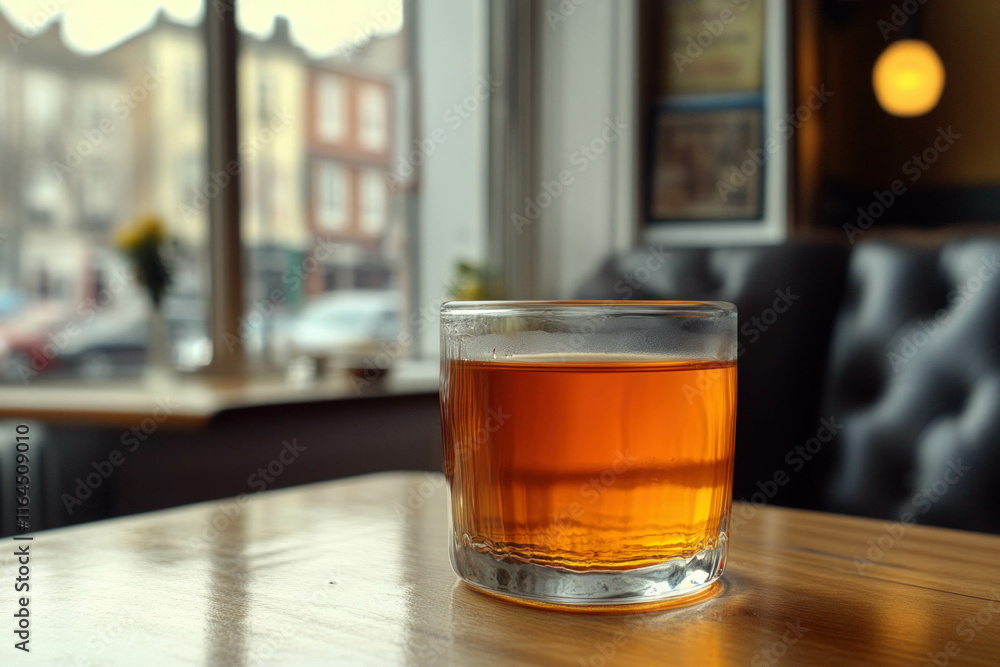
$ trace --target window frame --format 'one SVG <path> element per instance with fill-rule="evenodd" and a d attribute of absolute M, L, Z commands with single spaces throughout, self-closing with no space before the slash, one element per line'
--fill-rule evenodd
<path fill-rule="evenodd" d="M 241 233 L 241 207 L 242 191 L 240 174 L 238 170 L 231 178 L 230 184 L 210 201 L 208 216 L 209 273 L 211 277 L 208 298 L 209 310 L 209 334 L 212 350 L 212 358 L 206 370 L 206 374 L 229 377 L 246 375 L 246 359 L 242 345 L 227 345 L 227 337 L 238 331 L 244 312 L 244 262 Z M 231 173 L 230 164 L 242 164 L 239 148 L 238 79 L 239 32 L 236 23 L 236 0 L 213 0 L 206 3 L 204 24 L 206 81 L 205 100 L 207 147 L 207 173 Z"/>
<path fill-rule="evenodd" d="M 244 229 L 243 177 L 253 178 L 254 163 L 245 164 L 240 149 L 240 99 L 239 64 L 241 34 L 236 23 L 237 0 L 206 0 L 199 42 L 204 49 L 204 59 L 194 66 L 205 73 L 203 85 L 183 99 L 194 101 L 194 112 L 205 120 L 204 174 L 229 173 L 229 185 L 209 200 L 206 213 L 207 288 L 205 298 L 212 358 L 203 373 L 210 376 L 239 377 L 248 374 L 246 345 L 232 345 L 233 333 L 240 331 L 249 305 L 246 295 L 250 293 L 248 249 L 243 247 Z M 384 193 L 381 227 L 396 225 L 393 229 L 406 235 L 406 260 L 409 276 L 399 285 L 406 307 L 412 354 L 417 359 L 436 356 L 436 318 L 432 305 L 446 296 L 440 274 L 450 272 L 452 266 L 429 259 L 430 237 L 415 224 L 424 205 L 422 173 L 426 170 L 420 163 L 408 164 L 412 141 L 430 136 L 438 127 L 452 129 L 436 118 L 421 125 L 421 111 L 426 108 L 416 90 L 420 79 L 417 36 L 431 25 L 442 26 L 442 21 L 419 20 L 423 13 L 417 11 L 415 0 L 403 0 L 405 21 L 406 78 L 402 86 L 378 89 L 382 140 L 379 147 L 392 160 L 393 168 L 402 172 L 401 163 L 410 170 L 398 187 Z M 359 173 L 348 173 L 348 229 L 365 233 Z M 509 34 L 513 26 L 507 21 L 492 23 L 489 3 L 474 11 L 477 26 L 492 29 L 486 38 Z M 357 90 L 345 84 L 343 118 L 348 130 L 357 120 Z M 493 142 L 469 122 L 457 136 L 474 134 L 477 143 L 491 149 Z M 469 204 L 478 207 L 473 213 L 490 221 L 485 196 Z M 483 114 L 488 135 L 496 108 L 491 102 Z M 316 118 L 306 117 L 306 132 L 316 132 Z M 476 163 L 487 167 L 489 150 L 483 150 Z M 528 7 L 530 0 L 507 0 Z M 488 39 L 483 54 L 490 63 Z"/>

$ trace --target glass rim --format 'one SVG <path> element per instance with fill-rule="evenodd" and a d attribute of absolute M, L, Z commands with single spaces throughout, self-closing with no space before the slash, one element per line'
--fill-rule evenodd
<path fill-rule="evenodd" d="M 496 300 L 466 301 L 456 300 L 445 302 L 441 307 L 441 315 L 505 315 L 516 313 L 538 314 L 543 313 L 573 314 L 583 311 L 589 312 L 606 310 L 609 314 L 648 313 L 657 313 L 683 315 L 697 315 L 736 313 L 738 309 L 734 303 L 722 301 L 681 300 Z"/>

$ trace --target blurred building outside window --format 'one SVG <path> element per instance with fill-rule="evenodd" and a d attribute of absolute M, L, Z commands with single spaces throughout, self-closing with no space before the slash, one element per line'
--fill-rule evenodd
<path fill-rule="evenodd" d="M 57 12 L 40 12 L 36 2 L 5 0 L 0 1 L 0 33 L 8 37 L 0 56 L 0 136 L 4 137 L 4 160 L 0 167 L 0 291 L 15 307 L 0 311 L 0 377 L 26 383 L 42 378 L 81 374 L 101 377 L 120 372 L 134 372 L 143 365 L 141 331 L 147 319 L 145 299 L 123 258 L 113 248 L 114 229 L 144 212 L 156 212 L 167 220 L 171 236 L 175 238 L 176 294 L 196 293 L 204 304 L 207 218 L 204 210 L 185 217 L 178 208 L 194 203 L 192 193 L 204 168 L 206 141 L 203 99 L 204 42 L 200 26 L 202 2 L 148 2 L 145 22 L 109 2 L 60 3 Z M 167 307 L 178 348 L 189 338 L 205 338 L 205 313 L 200 313 L 200 326 L 181 328 L 178 323 L 189 318 L 190 308 Z"/>
<path fill-rule="evenodd" d="M 0 0 L 0 34 L 18 36 L 0 55 L 0 142 L 5 158 L 0 165 L 0 378 L 19 382 L 81 374 L 95 378 L 138 372 L 144 363 L 141 329 L 147 318 L 146 297 L 113 242 L 114 229 L 147 212 L 163 217 L 170 238 L 174 280 L 163 309 L 170 326 L 174 362 L 183 369 L 196 369 L 210 361 L 207 318 L 210 311 L 208 231 L 210 205 L 226 183 L 207 171 L 204 0 L 138 0 L 126 11 L 110 0 L 78 0 L 41 19 L 31 0 Z M 405 315 L 428 307 L 413 301 L 418 276 L 409 234 L 416 208 L 405 202 L 416 194 L 408 156 L 419 139 L 410 130 L 414 99 L 409 60 L 416 34 L 399 1 L 367 0 L 347 3 L 237 2 L 236 22 L 242 34 L 238 62 L 242 240 L 245 259 L 247 313 L 277 293 L 282 298 L 272 315 L 236 334 L 250 358 L 286 363 L 294 324 L 308 303 L 361 291 L 391 296 L 394 306 L 376 312 L 378 337 L 396 338 L 409 327 Z M 474 89 L 463 86 L 447 94 L 459 102 Z M 453 266 L 455 258 L 443 255 L 429 264 Z"/>

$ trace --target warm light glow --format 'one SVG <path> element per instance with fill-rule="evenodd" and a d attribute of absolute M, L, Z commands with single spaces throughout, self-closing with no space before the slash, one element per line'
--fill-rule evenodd
<path fill-rule="evenodd" d="M 940 99 L 945 83 L 944 67 L 937 53 L 928 43 L 920 40 L 900 40 L 888 46 L 875 63 L 872 76 L 874 90 L 879 103 L 886 111 L 896 116 L 909 117 L 922 115 L 933 109 Z"/>

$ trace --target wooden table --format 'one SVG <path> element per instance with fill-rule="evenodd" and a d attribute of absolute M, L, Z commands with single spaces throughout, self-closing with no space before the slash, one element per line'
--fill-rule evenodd
<path fill-rule="evenodd" d="M 202 428 L 221 411 L 271 405 L 329 401 L 392 395 L 437 393 L 439 384 L 439 366 L 437 362 L 407 360 L 406 364 L 388 374 L 384 381 L 353 384 L 343 372 L 313 382 L 293 383 L 283 378 L 261 374 L 232 379 L 179 374 L 169 382 L 153 385 L 141 379 L 115 379 L 98 383 L 75 379 L 63 380 L 37 380 L 25 386 L 20 383 L 0 385 L 0 419 L 29 419 L 55 424 L 79 425 L 127 429 L 151 416 L 161 417 L 164 429 Z"/>
<path fill-rule="evenodd" d="M 37 534 L 33 541 L 7 541 L 2 562 L 5 628 L 0 664 L 121 665 L 149 664 L 286 665 L 601 665 L 925 665 L 997 665 L 1000 661 L 1000 537 L 785 509 L 740 507 L 733 535 L 730 561 L 717 595 L 694 605 L 638 614 L 564 613 L 515 605 L 477 593 L 457 582 L 447 557 L 446 487 L 440 477 L 419 473 L 386 473 L 249 496 L 242 506 L 233 501 L 198 505 Z M 30 659 L 12 647 L 10 587 L 16 575 L 11 545 L 30 545 Z"/>

